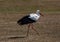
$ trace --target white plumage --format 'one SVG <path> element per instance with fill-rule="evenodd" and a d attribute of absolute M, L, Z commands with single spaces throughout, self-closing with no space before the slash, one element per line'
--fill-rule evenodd
<path fill-rule="evenodd" d="M 37 13 L 34 13 L 30 14 L 29 18 L 36 21 L 40 18 L 40 15 L 36 14 Z"/>

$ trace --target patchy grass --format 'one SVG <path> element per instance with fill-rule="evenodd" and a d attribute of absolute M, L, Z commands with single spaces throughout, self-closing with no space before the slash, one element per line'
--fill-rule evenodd
<path fill-rule="evenodd" d="M 27 1 L 29 0 L 2 0 L 4 1 L 0 1 L 0 13 L 26 13 L 37 10 L 38 9 L 42 10 L 40 11 L 48 12 L 52 11 L 57 12 L 55 11 L 60 11 L 60 4 L 59 6 L 60 2 L 60 1 L 56 0 L 58 1 L 42 1 L 44 0 L 39 1 L 39 4 L 38 1 L 31 0 Z"/>

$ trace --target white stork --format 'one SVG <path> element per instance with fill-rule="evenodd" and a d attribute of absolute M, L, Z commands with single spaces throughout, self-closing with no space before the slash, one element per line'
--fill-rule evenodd
<path fill-rule="evenodd" d="M 40 10 L 37 10 L 36 13 L 32 13 L 26 16 L 25 16 L 16 22 L 20 25 L 23 25 L 28 24 L 27 36 L 28 36 L 29 30 L 29 28 L 31 28 L 35 31 L 36 31 L 37 34 L 39 35 L 39 34 L 36 30 L 35 28 L 34 30 L 33 23 L 34 23 L 41 17 L 39 16 L 44 16 L 41 12 L 40 14 Z"/>

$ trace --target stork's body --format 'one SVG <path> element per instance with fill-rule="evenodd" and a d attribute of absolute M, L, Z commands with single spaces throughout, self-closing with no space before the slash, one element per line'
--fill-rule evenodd
<path fill-rule="evenodd" d="M 40 17 L 42 15 L 38 9 L 36 12 L 37 13 L 32 13 L 26 16 L 25 16 L 17 22 L 19 25 L 23 25 L 28 24 L 28 28 L 27 35 L 28 36 L 29 29 L 30 27 L 35 31 L 36 31 L 38 35 L 39 33 L 34 29 L 33 24 L 34 22 L 38 22 L 37 21 Z"/>

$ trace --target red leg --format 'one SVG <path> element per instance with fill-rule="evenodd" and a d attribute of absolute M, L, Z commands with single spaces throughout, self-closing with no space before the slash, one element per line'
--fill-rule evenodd
<path fill-rule="evenodd" d="M 27 36 L 28 36 L 29 30 L 31 26 L 31 24 L 28 24 Z"/>
<path fill-rule="evenodd" d="M 33 30 L 39 35 L 39 34 L 36 30 L 35 28 L 34 30 L 34 26 L 35 25 L 31 24 Z"/>

